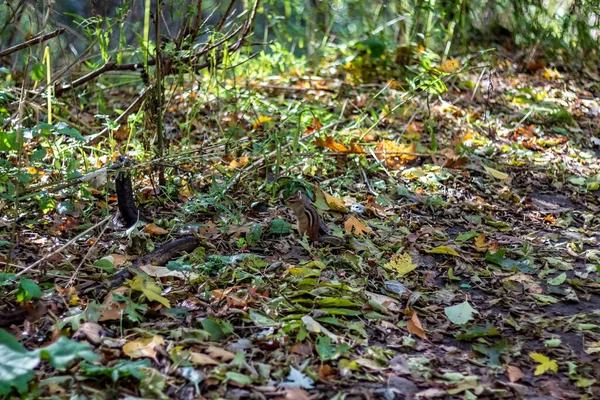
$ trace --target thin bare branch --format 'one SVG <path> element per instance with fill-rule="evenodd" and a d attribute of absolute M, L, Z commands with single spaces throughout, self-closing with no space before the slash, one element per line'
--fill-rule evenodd
<path fill-rule="evenodd" d="M 45 41 L 60 35 L 66 31 L 64 28 L 60 28 L 46 34 L 41 34 L 29 40 L 19 44 L 11 47 L 3 51 L 0 51 L 0 57 L 6 56 L 18 51 L 36 44 L 39 44 Z"/>

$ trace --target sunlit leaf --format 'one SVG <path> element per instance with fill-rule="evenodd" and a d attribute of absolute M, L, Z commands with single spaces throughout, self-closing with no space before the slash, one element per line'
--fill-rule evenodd
<path fill-rule="evenodd" d="M 536 368 L 534 375 L 541 375 L 548 371 L 552 371 L 557 374 L 558 370 L 558 364 L 556 360 L 553 360 L 546 356 L 539 353 L 533 352 L 529 354 L 532 359 L 539 364 Z"/>

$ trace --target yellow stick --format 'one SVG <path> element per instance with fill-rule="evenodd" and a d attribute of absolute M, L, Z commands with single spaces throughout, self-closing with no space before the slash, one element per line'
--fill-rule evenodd
<path fill-rule="evenodd" d="M 50 51 L 49 46 L 46 46 L 44 53 L 44 62 L 46 65 L 47 87 L 47 96 L 48 118 L 48 123 L 52 125 L 52 83 L 51 70 Z"/>

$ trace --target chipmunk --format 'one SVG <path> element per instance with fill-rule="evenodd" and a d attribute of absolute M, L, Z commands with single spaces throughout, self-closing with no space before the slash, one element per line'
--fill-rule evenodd
<path fill-rule="evenodd" d="M 290 208 L 296 218 L 298 231 L 301 236 L 306 235 L 311 242 L 319 242 L 329 244 L 336 247 L 345 245 L 345 239 L 335 236 L 329 235 L 330 230 L 320 217 L 316 209 L 308 198 L 299 191 L 285 200 L 286 205 Z M 320 237 L 319 231 L 325 234 Z"/>

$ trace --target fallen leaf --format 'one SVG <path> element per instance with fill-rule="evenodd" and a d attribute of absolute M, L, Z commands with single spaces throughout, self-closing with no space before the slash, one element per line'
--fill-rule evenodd
<path fill-rule="evenodd" d="M 234 359 L 235 358 L 235 354 L 231 352 L 221 348 L 214 346 L 209 346 L 206 350 L 206 351 L 211 357 L 219 359 L 225 362 L 226 361 L 230 361 Z"/>
<path fill-rule="evenodd" d="M 370 194 L 367 198 L 366 208 L 371 214 L 376 216 L 380 218 L 385 218 L 386 216 L 385 210 L 384 210 L 382 206 L 376 203 L 376 197 L 371 195 Z"/>
<path fill-rule="evenodd" d="M 308 134 L 311 134 L 319 130 L 323 127 L 323 125 L 318 118 L 314 117 L 312 121 L 312 124 L 306 128 L 305 132 Z"/>
<path fill-rule="evenodd" d="M 428 339 L 424 330 L 416 313 L 412 310 L 408 310 L 408 314 L 410 318 L 407 322 L 407 329 L 409 333 L 417 336 L 424 340 Z"/>
<path fill-rule="evenodd" d="M 208 355 L 202 353 L 194 352 L 190 352 L 190 361 L 195 364 L 200 365 L 220 365 L 219 361 L 216 360 Z"/>
<path fill-rule="evenodd" d="M 446 307 L 444 310 L 445 314 L 452 323 L 459 325 L 463 325 L 472 320 L 473 318 L 473 314 L 478 312 L 465 300 L 464 302 L 453 306 Z"/>
<path fill-rule="evenodd" d="M 484 169 L 491 175 L 495 178 L 499 180 L 507 180 L 509 179 L 509 175 L 505 173 L 492 168 L 484 165 Z"/>
<path fill-rule="evenodd" d="M 520 380 L 525 376 L 521 369 L 515 366 L 507 365 L 506 366 L 505 365 L 507 372 L 508 376 L 511 383 L 514 383 Z"/>
<path fill-rule="evenodd" d="M 168 231 L 164 229 L 153 223 L 148 223 L 143 229 L 144 232 L 153 235 L 157 236 L 164 235 L 168 233 Z"/>
<path fill-rule="evenodd" d="M 339 342 L 339 337 L 324 327 L 310 316 L 306 315 L 301 318 L 307 331 L 315 333 L 322 333 L 328 336 L 333 342 Z"/>
<path fill-rule="evenodd" d="M 162 336 L 157 335 L 150 338 L 143 338 L 139 339 L 126 343 L 123 347 L 123 352 L 127 355 L 132 358 L 150 358 L 156 360 L 156 346 L 163 345 L 165 344 L 164 340 Z"/>
<path fill-rule="evenodd" d="M 192 272 L 186 273 L 180 272 L 182 271 L 171 270 L 167 267 L 161 266 L 155 266 L 150 264 L 147 264 L 137 267 L 142 271 L 146 273 L 150 276 L 159 278 L 166 277 L 176 277 L 176 278 L 193 280 L 200 276 L 196 273 Z"/>
<path fill-rule="evenodd" d="M 343 200 L 339 198 L 330 195 L 326 193 L 324 193 L 325 200 L 330 209 L 332 210 L 344 212 L 348 209 L 347 208 Z"/>
<path fill-rule="evenodd" d="M 119 302 L 115 301 L 113 297 L 113 293 L 118 295 L 122 295 L 127 291 L 127 287 L 121 287 L 114 290 L 107 295 L 102 305 L 100 316 L 98 320 L 99 322 L 116 320 L 120 319 L 127 307 L 127 304 L 124 302 Z"/>
<path fill-rule="evenodd" d="M 304 390 L 300 388 L 296 387 L 290 387 L 292 386 L 285 388 L 286 394 L 284 399 L 287 400 L 310 400 L 311 398 L 308 393 Z"/>
<path fill-rule="evenodd" d="M 534 375 L 541 375 L 548 371 L 553 371 L 554 373 L 558 373 L 558 364 L 556 360 L 553 360 L 546 356 L 540 353 L 533 352 L 528 355 L 539 364 L 536 368 Z"/>
<path fill-rule="evenodd" d="M 311 344 L 307 343 L 297 342 L 299 343 L 295 343 L 290 349 L 290 352 L 297 354 L 308 356 L 312 355 L 313 353 L 313 348 Z"/>
<path fill-rule="evenodd" d="M 427 253 L 434 254 L 443 254 L 455 256 L 459 256 L 459 253 L 454 249 L 448 246 L 438 246 L 438 247 L 428 250 L 426 250 Z"/>
<path fill-rule="evenodd" d="M 384 160 L 387 167 L 391 169 L 398 169 L 404 165 L 415 160 L 418 157 L 414 154 L 416 151 L 416 146 L 414 143 L 410 144 L 399 144 L 391 140 L 378 141 L 376 147 L 376 155 L 379 160 Z"/>
<path fill-rule="evenodd" d="M 392 257 L 388 263 L 384 264 L 384 268 L 395 271 L 401 276 L 405 275 L 417 268 L 417 265 L 412 263 L 411 257 L 408 253 L 404 253 L 400 254 L 397 253 Z"/>
<path fill-rule="evenodd" d="M 353 231 L 357 234 L 364 234 L 373 233 L 372 229 L 360 221 L 354 216 L 350 216 L 344 223 L 344 227 L 347 233 L 352 233 Z"/>

